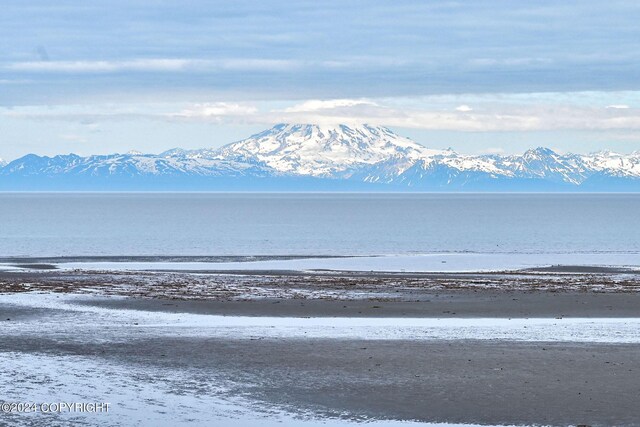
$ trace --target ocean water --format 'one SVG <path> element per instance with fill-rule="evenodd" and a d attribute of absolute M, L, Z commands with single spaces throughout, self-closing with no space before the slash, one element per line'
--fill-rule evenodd
<path fill-rule="evenodd" d="M 640 253 L 640 195 L 568 194 L 267 194 L 155 193 L 133 194 L 49 193 L 2 193 L 0 197 L 0 257 L 116 256 L 237 255 L 374 255 L 464 252 L 510 254 L 571 253 Z"/>

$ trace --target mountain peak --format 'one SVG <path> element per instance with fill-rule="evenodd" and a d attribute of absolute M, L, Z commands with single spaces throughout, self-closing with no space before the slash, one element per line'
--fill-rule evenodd
<path fill-rule="evenodd" d="M 188 150 L 172 149 L 158 155 L 133 153 L 81 157 L 73 154 L 50 157 L 29 154 L 0 167 L 0 189 L 160 189 L 173 188 L 196 189 L 250 189 L 267 188 L 278 189 L 349 188 L 362 189 L 374 185 L 390 190 L 405 188 L 428 190 L 493 190 L 524 191 L 582 189 L 640 191 L 640 157 L 638 152 L 630 155 L 607 152 L 593 153 L 589 155 L 559 154 L 548 148 L 540 147 L 529 150 L 522 155 L 463 155 L 450 150 L 431 150 L 382 126 L 341 124 L 333 125 L 281 123 L 248 138 L 217 149 Z"/>
<path fill-rule="evenodd" d="M 286 124 L 282 123 L 249 138 L 223 147 L 217 153 L 222 157 L 254 162 L 262 163 L 280 172 L 319 177 L 349 172 L 358 168 L 398 157 L 416 159 L 435 152 L 407 138 L 399 136 L 386 127 L 365 124 L 356 126 L 344 124 L 332 125 L 306 124 Z"/>
<path fill-rule="evenodd" d="M 557 153 L 550 149 L 545 147 L 538 147 L 536 148 L 527 150 L 524 154 L 525 157 L 545 157 L 557 155 Z"/>
<path fill-rule="evenodd" d="M 592 155 L 602 157 L 619 157 L 624 156 L 621 154 L 608 149 L 605 149 L 592 154 Z"/>
<path fill-rule="evenodd" d="M 395 138 L 402 138 L 386 127 L 366 124 L 353 125 L 351 124 L 294 124 L 280 123 L 264 131 L 249 138 L 260 137 L 270 135 L 293 135 L 324 138 L 333 135 L 340 135 L 352 137 L 357 137 L 358 135 L 367 136 L 375 136 L 379 137 L 384 135 Z"/>
<path fill-rule="evenodd" d="M 165 151 L 157 155 L 160 157 L 166 158 L 169 157 L 178 157 L 186 155 L 189 151 L 181 148 L 174 148 Z"/>

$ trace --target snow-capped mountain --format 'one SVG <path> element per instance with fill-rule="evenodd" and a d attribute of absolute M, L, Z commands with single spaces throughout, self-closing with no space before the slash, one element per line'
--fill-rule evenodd
<path fill-rule="evenodd" d="M 608 151 L 603 151 L 582 158 L 589 169 L 599 172 L 603 172 L 612 175 L 622 177 L 640 177 L 640 151 L 635 151 L 629 155 L 625 155 Z"/>
<path fill-rule="evenodd" d="M 459 154 L 452 150 L 432 150 L 381 126 L 330 126 L 281 124 L 243 140 L 215 149 L 186 150 L 177 148 L 155 155 L 132 151 L 126 154 L 98 155 L 83 157 L 71 154 L 52 157 L 28 155 L 0 167 L 0 189 L 112 189 L 287 190 L 464 191 L 640 191 L 640 151 L 627 155 L 605 151 L 588 155 L 560 154 L 546 148 L 536 148 L 519 155 L 504 156 L 492 155 L 471 156 Z"/>
<path fill-rule="evenodd" d="M 367 125 L 351 127 L 345 125 L 331 126 L 281 124 L 242 141 L 225 146 L 216 153 L 217 157 L 222 158 L 261 163 L 279 172 L 318 177 L 335 177 L 351 170 L 393 159 L 415 161 L 427 155 L 443 155 L 443 151 L 429 150 L 409 139 L 397 135 L 387 128 Z"/>
<path fill-rule="evenodd" d="M 72 154 L 52 157 L 40 157 L 32 154 L 25 156 L 6 165 L 0 172 L 0 176 L 27 176 L 53 177 L 65 175 L 73 175 L 91 177 L 182 176 L 180 175 L 197 176 L 240 176 L 245 174 L 258 175 L 268 175 L 271 171 L 253 165 L 218 159 L 202 158 L 187 158 L 160 156 L 149 154 L 127 153 L 129 154 L 98 155 L 83 157 Z"/>
<path fill-rule="evenodd" d="M 567 155 L 561 155 L 547 148 L 539 147 L 539 148 L 527 150 L 522 156 L 508 156 L 496 159 L 496 167 L 502 170 L 511 172 L 513 176 L 522 178 L 543 179 L 559 183 L 580 184 L 593 172 L 585 164 L 581 156 L 571 154 Z"/>
<path fill-rule="evenodd" d="M 0 167 L 2 167 L 6 165 L 7 163 L 6 161 L 1 158 L 0 159 Z"/>

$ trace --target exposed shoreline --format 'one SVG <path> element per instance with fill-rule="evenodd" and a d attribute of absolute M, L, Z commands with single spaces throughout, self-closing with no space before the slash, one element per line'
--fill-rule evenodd
<path fill-rule="evenodd" d="M 188 271 L 56 270 L 47 269 L 14 271 L 0 271 L 0 293 L 8 293 L 37 291 L 102 295 L 115 295 L 129 297 L 200 301 L 228 301 L 293 300 L 407 302 L 422 302 L 434 300 L 434 295 L 450 293 L 470 293 L 479 304 L 479 295 L 510 299 L 510 293 L 567 294 L 617 294 L 640 295 L 640 273 L 634 270 L 604 267 L 565 266 L 505 272 L 444 273 L 384 272 L 242 270 L 238 271 Z"/>
<path fill-rule="evenodd" d="M 168 301 L 154 299 L 83 297 L 88 305 L 105 309 L 99 313 L 70 311 L 62 305 L 58 308 L 16 305 L 0 294 L 0 316 L 9 318 L 0 332 L 0 357 L 9 368 L 24 359 L 29 367 L 35 357 L 52 383 L 40 383 L 40 375 L 31 375 L 23 382 L 3 391 L 6 398 L 32 396 L 31 391 L 46 387 L 61 395 L 71 389 L 77 398 L 115 401 L 113 416 L 130 420 L 151 415 L 180 426 L 190 417 L 205 425 L 211 414 L 197 405 L 200 399 L 250 402 L 226 414 L 229 425 L 241 425 L 244 412 L 273 421 L 281 411 L 288 417 L 303 417 L 288 423 L 305 425 L 305 419 L 328 420 L 338 426 L 366 420 L 408 420 L 424 422 L 563 426 L 583 423 L 594 426 L 637 425 L 640 415 L 637 403 L 640 380 L 640 344 L 454 339 L 440 340 L 362 339 L 260 336 L 254 331 L 234 337 L 210 336 L 204 331 L 159 326 L 137 327 L 138 322 L 156 322 L 164 313 L 202 313 L 194 301 L 173 301 L 174 306 L 162 305 Z M 174 392 L 189 398 L 180 411 L 140 400 L 128 387 L 152 389 L 170 403 Z M 82 369 L 109 388 L 101 392 L 72 376 L 45 367 L 82 361 Z M 126 404 L 116 397 L 125 394 L 138 413 L 126 413 Z M 592 294 L 595 298 L 629 297 L 629 294 Z M 122 380 L 115 381 L 102 369 L 121 374 Z M 265 307 L 267 302 L 243 302 L 238 304 Z M 105 419 L 105 425 L 117 424 L 115 418 Z M 12 418 L 14 425 L 21 425 L 19 419 Z M 616 314 L 619 301 L 612 302 Z M 550 301 L 539 301 L 541 309 Z M 121 313 L 111 319 L 109 312 Z M 103 304 L 110 299 L 118 304 Z M 47 323 L 45 334 L 40 325 Z"/>
<path fill-rule="evenodd" d="M 186 272 L 208 274 L 240 274 L 263 275 L 267 274 L 290 275 L 315 275 L 319 274 L 361 276 L 377 275 L 416 276 L 447 274 L 523 274 L 527 273 L 584 274 L 640 274 L 640 254 L 633 252 L 569 252 L 529 253 L 497 252 L 448 252 L 358 255 L 294 255 L 210 256 L 77 256 L 55 257 L 10 257 L 0 258 L 0 271 L 36 271 L 40 270 L 83 271 L 107 271 Z"/>
<path fill-rule="evenodd" d="M 256 272 L 199 272 L 65 271 L 49 270 L 14 272 L 0 272 L 0 293 L 43 292 L 84 294 L 96 297 L 92 303 L 103 307 L 157 311 L 249 316 L 398 317 L 640 317 L 640 275 L 614 269 L 599 268 L 569 272 L 557 269 L 506 273 L 441 273 L 287 272 L 276 271 Z M 99 298 L 115 296 L 126 298 Z"/>
<path fill-rule="evenodd" d="M 159 298 L 121 298 L 95 297 L 75 303 L 113 309 L 141 310 L 155 312 L 199 314 L 232 316 L 279 317 L 366 317 L 447 318 L 557 318 L 640 317 L 640 294 L 566 292 L 568 293 L 526 292 L 517 291 L 511 292 L 481 291 L 446 291 L 423 295 L 414 301 L 402 301 L 366 299 L 348 300 L 304 299 L 284 299 L 272 298 L 249 300 L 183 300 Z"/>
<path fill-rule="evenodd" d="M 445 273 L 251 272 L 223 273 L 42 270 L 0 273 L 0 319 L 6 319 L 0 333 L 0 357 L 11 370 L 37 363 L 41 366 L 78 363 L 108 389 L 98 389 L 52 370 L 46 374 L 57 386 L 41 384 L 38 375 L 29 377 L 25 385 L 3 390 L 5 396 L 25 399 L 42 386 L 52 387 L 50 393 L 64 396 L 66 389 L 85 399 L 115 399 L 114 420 L 153 416 L 180 426 L 190 416 L 205 426 L 213 414 L 202 410 L 199 399 L 210 401 L 243 399 L 243 404 L 222 417 L 220 424 L 241 425 L 246 414 L 272 421 L 288 417 L 289 423 L 304 425 L 306 418 L 343 425 L 365 420 L 408 420 L 424 422 L 566 426 L 584 423 L 592 426 L 637 425 L 640 421 L 637 397 L 640 393 L 640 351 L 634 322 L 624 330 L 634 338 L 626 343 L 598 342 L 598 334 L 615 334 L 618 323 L 597 323 L 607 319 L 640 320 L 640 277 L 625 270 L 568 268 L 507 273 Z M 413 333 L 400 320 L 420 319 L 466 319 L 465 337 L 475 337 L 474 321 L 492 319 L 494 338 L 440 338 L 403 339 Z M 574 329 L 587 337 L 558 338 L 553 325 L 548 326 L 554 341 L 513 339 L 514 328 L 502 335 L 500 324 L 509 325 L 510 319 L 552 319 L 560 324 L 586 318 L 594 321 Z M 370 325 L 367 334 L 317 338 L 305 332 L 304 321 L 311 316 L 339 326 L 341 319 L 357 319 L 367 325 L 385 317 L 392 325 L 383 330 Z M 191 316 L 211 316 L 249 316 L 259 328 L 238 326 L 227 333 L 199 323 L 178 323 Z M 183 412 L 158 406 L 152 401 L 139 401 L 135 393 L 128 397 L 137 410 L 127 413 L 127 403 L 114 397 L 131 393 L 131 387 L 153 390 L 167 403 L 181 395 Z M 282 336 L 260 318 L 291 322 Z M 105 365 L 123 379 L 115 381 L 99 372 Z M 290 328 L 304 328 L 292 335 Z M 25 303 L 17 305 L 15 295 Z M 47 304 L 35 304 L 44 297 Z"/>

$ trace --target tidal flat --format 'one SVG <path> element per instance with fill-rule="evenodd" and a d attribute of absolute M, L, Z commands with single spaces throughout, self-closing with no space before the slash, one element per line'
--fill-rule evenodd
<path fill-rule="evenodd" d="M 79 400 L 111 402 L 109 414 L 2 414 L 2 421 L 16 425 L 35 425 L 45 421 L 58 425 L 125 425 L 152 421 L 158 425 L 347 425 L 368 422 L 378 425 L 637 425 L 640 420 L 637 398 L 640 392 L 640 280 L 633 271 L 556 269 L 505 273 L 400 274 L 265 272 L 70 271 L 44 270 L 0 272 L 0 355 L 3 365 L 3 395 L 7 401 Z"/>

